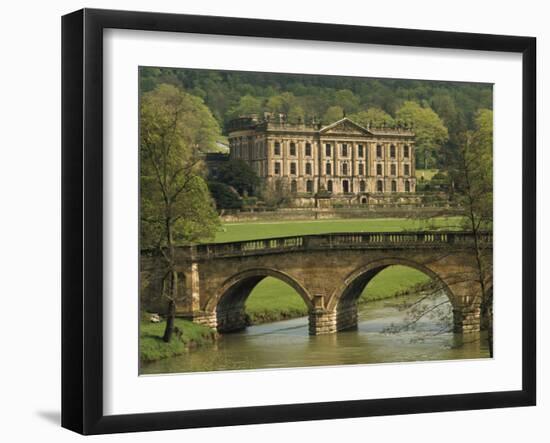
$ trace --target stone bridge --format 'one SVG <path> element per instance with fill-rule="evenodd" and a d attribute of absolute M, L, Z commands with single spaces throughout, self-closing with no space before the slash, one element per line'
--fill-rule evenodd
<path fill-rule="evenodd" d="M 309 330 L 312 335 L 331 333 L 357 327 L 357 300 L 370 280 L 385 268 L 392 265 L 404 265 L 420 270 L 432 278 L 448 296 L 453 310 L 455 332 L 474 332 L 480 329 L 480 307 L 482 302 L 477 270 L 473 235 L 467 232 L 426 232 L 342 233 L 318 235 L 309 235 L 182 247 L 177 248 L 176 256 L 178 279 L 178 315 L 215 328 L 222 333 L 246 328 L 245 302 L 253 289 L 262 279 L 269 276 L 282 280 L 296 290 L 306 304 L 309 314 Z M 141 288 L 142 306 L 148 304 L 162 292 L 162 283 L 166 270 L 160 257 L 143 251 L 141 263 Z M 486 233 L 479 239 L 488 258 L 492 264 L 492 234 Z"/>

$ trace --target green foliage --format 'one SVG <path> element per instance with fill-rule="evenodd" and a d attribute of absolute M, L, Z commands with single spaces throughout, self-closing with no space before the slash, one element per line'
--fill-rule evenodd
<path fill-rule="evenodd" d="M 322 118 L 323 125 L 327 125 L 335 122 L 343 118 L 344 114 L 344 109 L 340 106 L 332 106 L 327 109 Z"/>
<path fill-rule="evenodd" d="M 236 191 L 225 183 L 215 182 L 209 182 L 208 184 L 211 194 L 215 201 L 217 209 L 239 209 L 243 207 L 243 202 Z"/>
<path fill-rule="evenodd" d="M 438 152 L 441 147 L 448 139 L 448 130 L 444 125 L 440 117 L 428 106 L 422 107 L 417 102 L 407 101 L 397 110 L 396 117 L 400 120 L 413 123 L 416 140 L 416 146 L 417 162 L 426 169 L 433 164 Z"/>
<path fill-rule="evenodd" d="M 450 173 L 455 185 L 458 199 L 468 210 L 469 218 L 465 228 L 474 230 L 491 227 L 493 212 L 493 111 L 486 109 L 480 109 L 476 115 L 474 131 L 467 132 L 464 136 L 457 160 L 451 169 Z"/>
<path fill-rule="evenodd" d="M 139 345 L 141 362 L 149 362 L 158 360 L 183 354 L 192 346 L 201 346 L 213 343 L 216 338 L 216 332 L 208 327 L 190 322 L 186 320 L 175 319 L 175 327 L 179 332 L 174 339 L 167 343 L 162 340 L 166 322 L 154 323 L 144 320 L 140 321 L 140 338 Z"/>
<path fill-rule="evenodd" d="M 364 127 L 371 126 L 376 127 L 380 127 L 384 125 L 388 126 L 392 126 L 395 122 L 393 118 L 387 113 L 380 108 L 372 107 L 365 111 L 361 111 L 357 113 L 350 115 L 349 118 Z"/>
<path fill-rule="evenodd" d="M 218 225 L 217 215 L 205 181 L 202 177 L 204 170 L 202 159 L 204 153 L 214 150 L 219 133 L 219 127 L 209 111 L 200 98 L 191 95 L 172 85 L 162 84 L 151 91 L 144 94 L 141 99 L 140 116 L 140 143 L 141 247 L 161 247 L 176 244 L 185 244 L 212 236 Z"/>
<path fill-rule="evenodd" d="M 246 161 L 239 159 L 232 159 L 219 167 L 217 174 L 217 180 L 235 188 L 240 195 L 248 194 L 253 195 L 259 184 L 259 177 L 255 171 Z"/>
<path fill-rule="evenodd" d="M 258 98 L 254 97 L 250 95 L 246 95 L 241 97 L 237 106 L 229 110 L 229 114 L 234 118 L 237 118 L 241 116 L 253 114 L 260 114 L 262 111 L 262 100 Z"/>

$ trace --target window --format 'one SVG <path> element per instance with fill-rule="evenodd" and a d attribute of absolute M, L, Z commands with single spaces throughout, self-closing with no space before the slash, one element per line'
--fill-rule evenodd
<path fill-rule="evenodd" d="M 311 156 L 312 154 L 312 152 L 311 143 L 306 143 L 305 148 L 305 156 Z"/>
<path fill-rule="evenodd" d="M 313 191 L 313 181 L 311 180 L 307 180 L 306 185 L 306 190 L 308 193 L 312 193 Z"/>
<path fill-rule="evenodd" d="M 305 166 L 305 174 L 308 175 L 312 175 L 312 164 L 310 163 L 306 163 Z"/>
<path fill-rule="evenodd" d="M 376 167 L 377 175 L 382 175 L 382 164 L 377 164 Z"/>
<path fill-rule="evenodd" d="M 358 175 L 364 175 L 364 165 L 363 163 L 359 163 L 358 166 Z"/>
<path fill-rule="evenodd" d="M 281 153 L 281 149 L 280 142 L 275 142 L 274 147 L 274 155 L 279 156 Z"/>
<path fill-rule="evenodd" d="M 410 182 L 407 180 L 405 180 L 405 192 L 410 192 Z"/>
<path fill-rule="evenodd" d="M 341 153 L 342 157 L 347 157 L 348 155 L 348 145 L 346 144 L 342 144 L 341 149 Z"/>
<path fill-rule="evenodd" d="M 291 142 L 290 145 L 290 156 L 296 156 L 296 144 L 293 142 Z"/>
<path fill-rule="evenodd" d="M 395 180 L 392 180 L 391 185 L 391 190 L 392 192 L 396 192 L 397 190 L 397 184 Z"/>
<path fill-rule="evenodd" d="M 376 147 L 376 154 L 377 158 L 382 158 L 382 147 L 379 143 Z"/>
<path fill-rule="evenodd" d="M 332 156 L 331 155 L 331 146 L 330 144 L 326 144 L 325 147 L 325 155 L 328 157 Z"/>
<path fill-rule="evenodd" d="M 333 190 L 333 185 L 332 180 L 329 180 L 327 183 L 327 190 L 328 192 L 332 192 Z"/>
<path fill-rule="evenodd" d="M 280 175 L 281 173 L 281 166 L 280 162 L 275 162 L 274 165 L 274 174 L 276 175 Z"/>
<path fill-rule="evenodd" d="M 364 150 L 363 145 L 358 145 L 358 157 L 363 158 L 364 156 Z"/>
<path fill-rule="evenodd" d="M 396 175 L 396 166 L 395 164 L 391 164 L 390 167 L 390 174 L 394 176 Z"/>
<path fill-rule="evenodd" d="M 363 180 L 361 180 L 360 183 L 360 192 L 365 192 L 366 190 L 366 182 Z"/>
<path fill-rule="evenodd" d="M 377 183 L 377 192 L 383 192 L 383 184 L 382 180 L 378 180 Z"/>
<path fill-rule="evenodd" d="M 292 180 L 291 183 L 291 191 L 292 193 L 296 193 L 297 191 L 297 184 L 296 180 Z"/>
<path fill-rule="evenodd" d="M 342 166 L 342 175 L 347 175 L 348 173 L 348 165 L 347 163 L 343 163 Z"/>
<path fill-rule="evenodd" d="M 390 156 L 391 158 L 395 158 L 396 156 L 396 149 L 395 145 L 391 145 L 390 148 Z"/>
<path fill-rule="evenodd" d="M 408 145 L 404 145 L 403 150 L 404 159 L 405 158 L 409 158 L 409 147 Z"/>
<path fill-rule="evenodd" d="M 349 193 L 349 181 L 347 180 L 343 180 L 342 185 L 343 189 L 343 193 Z"/>
<path fill-rule="evenodd" d="M 295 162 L 291 162 L 290 165 L 290 174 L 295 175 L 296 175 L 296 164 Z"/>
<path fill-rule="evenodd" d="M 404 175 L 406 176 L 410 175 L 410 166 L 407 164 L 405 164 L 404 167 Z"/>
<path fill-rule="evenodd" d="M 331 175 L 331 165 L 330 163 L 326 163 L 326 175 Z"/>

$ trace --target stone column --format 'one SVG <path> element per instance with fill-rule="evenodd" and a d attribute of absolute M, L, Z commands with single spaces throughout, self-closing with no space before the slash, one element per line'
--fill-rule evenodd
<path fill-rule="evenodd" d="M 476 304 L 463 305 L 453 308 L 453 320 L 454 318 L 453 332 L 458 333 L 471 333 L 480 331 L 480 305 L 476 303 Z"/>
<path fill-rule="evenodd" d="M 321 294 L 316 294 L 313 301 L 314 306 L 309 313 L 309 334 L 314 335 L 331 334 L 337 332 L 336 321 L 336 311 L 329 311 L 324 308 L 324 296 Z"/>
<path fill-rule="evenodd" d="M 337 332 L 336 323 L 336 312 L 332 311 L 332 312 L 322 309 L 313 309 L 309 314 L 309 334 L 314 335 L 331 334 Z"/>

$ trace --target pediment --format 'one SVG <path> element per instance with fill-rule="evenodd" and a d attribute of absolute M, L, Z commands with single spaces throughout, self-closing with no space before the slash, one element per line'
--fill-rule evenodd
<path fill-rule="evenodd" d="M 332 134 L 338 134 L 361 135 L 370 135 L 371 133 L 365 128 L 359 125 L 351 120 L 347 118 L 343 118 L 343 119 L 324 127 L 320 130 L 320 133 L 325 135 Z"/>

